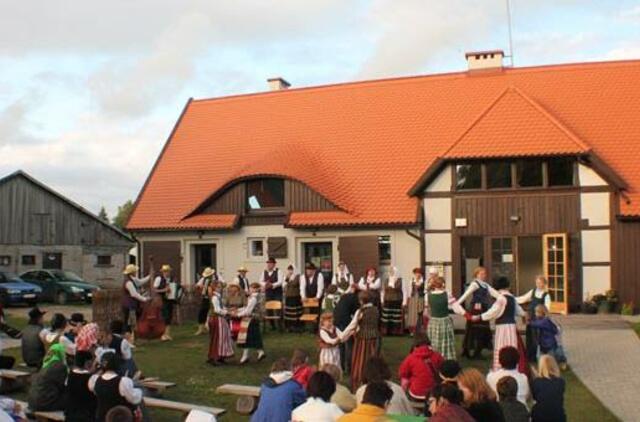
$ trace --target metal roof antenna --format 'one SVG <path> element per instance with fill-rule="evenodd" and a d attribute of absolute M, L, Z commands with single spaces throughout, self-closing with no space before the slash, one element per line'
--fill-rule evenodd
<path fill-rule="evenodd" d="M 506 0 L 507 17 L 508 25 L 508 34 L 509 50 L 509 54 L 505 57 L 509 57 L 511 67 L 514 67 L 514 53 L 513 49 L 512 30 L 512 26 L 511 9 L 510 0 Z"/>

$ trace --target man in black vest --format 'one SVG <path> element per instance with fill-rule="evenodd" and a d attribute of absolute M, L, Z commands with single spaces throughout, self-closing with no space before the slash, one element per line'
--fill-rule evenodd
<path fill-rule="evenodd" d="M 357 293 L 357 284 L 351 284 L 347 293 L 343 294 L 340 298 L 334 309 L 334 322 L 336 327 L 343 331 L 351 322 L 354 315 L 360 306 Z M 351 367 L 351 355 L 353 343 L 353 335 L 345 342 L 341 342 L 339 346 L 340 350 L 341 363 L 344 373 L 350 373 Z"/>
<path fill-rule="evenodd" d="M 274 257 L 269 257 L 266 263 L 266 268 L 263 272 L 259 281 L 260 284 L 265 293 L 265 301 L 278 301 L 282 302 L 283 294 L 283 285 L 284 275 L 276 266 L 277 263 Z M 275 320 L 271 319 L 270 324 L 273 331 L 276 327 Z"/>
<path fill-rule="evenodd" d="M 315 298 L 321 302 L 324 291 L 324 278 L 322 273 L 318 272 L 316 266 L 312 263 L 308 263 L 305 267 L 305 273 L 300 280 L 300 285 L 301 297 L 303 301 L 308 298 L 310 299 Z"/>

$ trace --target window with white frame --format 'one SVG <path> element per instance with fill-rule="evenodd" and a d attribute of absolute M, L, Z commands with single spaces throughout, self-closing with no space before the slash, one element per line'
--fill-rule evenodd
<path fill-rule="evenodd" d="M 248 241 L 248 252 L 249 258 L 263 258 L 265 255 L 265 242 L 263 238 L 249 238 Z"/>

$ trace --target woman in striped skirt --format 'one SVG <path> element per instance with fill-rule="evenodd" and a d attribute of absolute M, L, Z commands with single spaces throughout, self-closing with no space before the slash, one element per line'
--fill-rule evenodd
<path fill-rule="evenodd" d="M 467 313 L 467 318 L 476 321 L 488 321 L 495 320 L 494 356 L 493 357 L 493 370 L 497 370 L 501 368 L 499 361 L 499 353 L 502 348 L 509 346 L 518 349 L 520 356 L 518 370 L 523 373 L 528 374 L 528 369 L 525 348 L 517 329 L 516 321 L 517 317 L 524 317 L 526 314 L 522 308 L 518 305 L 515 297 L 510 293 L 509 289 L 510 281 L 505 277 L 501 277 L 494 282 L 494 287 L 500 295 L 496 300 L 489 310 L 479 315 L 470 316 Z"/>
<path fill-rule="evenodd" d="M 402 313 L 403 297 L 403 282 L 397 267 L 392 267 L 386 284 L 382 290 L 381 294 L 382 310 L 382 315 L 381 322 L 383 335 L 402 335 L 403 331 L 403 317 Z"/>
<path fill-rule="evenodd" d="M 410 286 L 410 296 L 406 298 L 405 326 L 413 335 L 416 331 L 422 324 L 418 321 L 421 320 L 424 306 L 424 278 L 422 268 L 414 268 L 413 275 Z"/>
<path fill-rule="evenodd" d="M 362 375 L 366 362 L 372 357 L 379 356 L 380 344 L 380 335 L 378 326 L 379 322 L 379 313 L 377 307 L 373 305 L 371 292 L 367 291 L 361 291 L 358 295 L 361 306 L 355 314 L 351 322 L 345 329 L 342 334 L 341 339 L 343 342 L 352 335 L 355 337 L 352 352 L 351 377 L 352 391 L 356 391 L 362 383 Z"/>
<path fill-rule="evenodd" d="M 234 355 L 233 342 L 230 329 L 225 317 L 228 311 L 221 306 L 221 296 L 222 284 L 218 281 L 214 281 L 211 285 L 212 294 L 211 295 L 211 306 L 208 319 L 210 339 L 208 354 L 208 363 L 214 365 L 223 364 L 225 359 Z"/>
<path fill-rule="evenodd" d="M 283 285 L 285 299 L 284 302 L 284 321 L 287 331 L 298 331 L 300 328 L 300 323 L 299 319 L 303 312 L 300 290 L 300 276 L 295 272 L 295 268 L 293 265 L 289 265 L 285 274 Z"/>
<path fill-rule="evenodd" d="M 465 311 L 463 307 L 456 303 L 456 299 L 446 290 L 446 285 L 445 280 L 439 276 L 431 279 L 430 287 L 426 294 L 425 307 L 425 313 L 430 317 L 427 332 L 429 338 L 433 349 L 438 352 L 446 359 L 456 360 L 455 343 L 455 338 L 453 321 L 449 313 L 450 309 L 460 315 L 465 315 Z"/>

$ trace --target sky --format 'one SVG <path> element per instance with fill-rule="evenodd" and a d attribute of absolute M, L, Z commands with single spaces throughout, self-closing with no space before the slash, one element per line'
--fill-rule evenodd
<path fill-rule="evenodd" d="M 506 0 L 270 0 L 165 0 L 56 0 L 0 0 L 0 178 L 20 168 L 95 213 L 104 205 L 112 217 L 120 204 L 136 197 L 187 100 L 268 90 L 266 78 L 281 76 L 297 87 L 379 78 L 465 70 L 465 51 L 498 49 L 509 50 Z M 511 0 L 513 64 L 518 66 L 640 58 L 640 0 Z"/>

